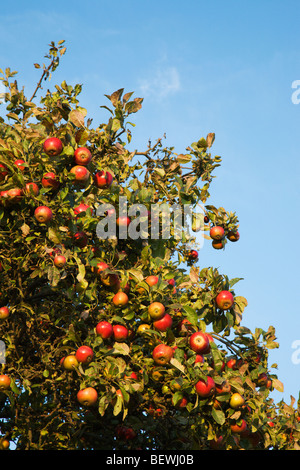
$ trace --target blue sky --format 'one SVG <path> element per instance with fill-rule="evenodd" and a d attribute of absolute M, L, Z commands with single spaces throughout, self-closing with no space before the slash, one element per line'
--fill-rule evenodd
<path fill-rule="evenodd" d="M 230 244 L 224 252 L 214 251 L 207 242 L 200 253 L 199 265 L 217 267 L 229 276 L 245 278 L 236 287 L 236 293 L 245 296 L 249 301 L 242 323 L 249 328 L 275 326 L 280 348 L 271 352 L 270 363 L 278 363 L 277 375 L 285 386 L 284 394 L 275 393 L 274 398 L 289 401 L 290 394 L 297 398 L 300 387 L 300 366 L 297 362 L 297 350 L 292 347 L 300 339 L 299 300 L 299 253 L 298 249 L 299 203 L 300 104 L 292 103 L 292 83 L 300 78 L 300 5 L 297 0 L 232 1 L 173 0 L 151 1 L 64 1 L 52 0 L 47 6 L 34 0 L 28 3 L 17 0 L 12 4 L 1 5 L 0 68 L 10 67 L 19 71 L 17 79 L 30 97 L 40 76 L 33 63 L 42 61 L 49 42 L 65 39 L 68 50 L 48 87 L 64 80 L 71 84 L 83 83 L 81 105 L 86 108 L 95 125 L 106 120 L 107 114 L 99 107 L 107 102 L 104 96 L 122 87 L 144 98 L 143 108 L 134 118 L 135 126 L 131 147 L 145 150 L 149 138 L 154 140 L 166 134 L 165 145 L 174 146 L 177 153 L 184 152 L 187 146 L 209 132 L 215 132 L 216 140 L 211 152 L 222 156 L 223 162 L 211 187 L 211 203 L 236 212 L 239 217 L 241 238 L 238 244 Z"/>

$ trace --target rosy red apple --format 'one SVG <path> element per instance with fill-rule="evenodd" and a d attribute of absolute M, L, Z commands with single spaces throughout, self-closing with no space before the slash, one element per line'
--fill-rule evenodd
<path fill-rule="evenodd" d="M 21 202 L 21 201 L 23 197 L 23 190 L 19 188 L 14 188 L 7 190 L 7 202 L 10 204 L 15 204 Z"/>
<path fill-rule="evenodd" d="M 127 295 L 125 292 L 119 291 L 121 292 L 118 292 L 114 295 L 113 300 L 112 299 L 114 305 L 118 307 L 122 307 L 126 305 L 128 305 L 127 304 L 129 300 Z"/>
<path fill-rule="evenodd" d="M 131 219 L 127 216 L 121 216 L 117 218 L 116 222 L 118 227 L 122 226 L 126 226 L 128 227 L 131 221 Z"/>
<path fill-rule="evenodd" d="M 49 207 L 45 206 L 40 206 L 36 208 L 34 212 L 34 216 L 39 223 L 47 223 L 51 221 L 53 216 L 52 210 Z"/>
<path fill-rule="evenodd" d="M 77 247 L 82 248 L 83 248 L 87 245 L 88 241 L 88 237 L 86 233 L 82 231 L 79 231 L 75 233 L 73 239 L 74 239 L 74 243 Z"/>
<path fill-rule="evenodd" d="M 207 376 L 206 379 L 201 379 L 195 384 L 195 388 L 197 393 L 200 397 L 205 398 L 212 396 L 215 392 L 216 389 L 214 380 L 209 376 Z"/>
<path fill-rule="evenodd" d="M 74 160 L 77 165 L 82 165 L 84 166 L 89 164 L 92 159 L 92 155 L 89 149 L 85 147 L 80 147 L 76 149 L 74 153 Z"/>
<path fill-rule="evenodd" d="M 230 309 L 233 305 L 234 303 L 234 299 L 233 295 L 230 291 L 224 290 L 217 295 L 216 300 L 217 307 L 222 310 L 226 310 Z"/>
<path fill-rule="evenodd" d="M 191 260 L 196 260 L 198 257 L 198 252 L 195 250 L 191 250 L 190 252 L 189 250 L 188 257 Z"/>
<path fill-rule="evenodd" d="M 163 304 L 159 302 L 152 302 L 149 306 L 148 308 L 148 312 L 152 320 L 160 320 L 165 314 L 165 308 Z"/>
<path fill-rule="evenodd" d="M 56 255 L 54 258 L 53 262 L 54 262 L 55 267 L 59 268 L 63 268 L 64 267 L 66 263 L 66 259 L 65 256 L 61 255 Z"/>
<path fill-rule="evenodd" d="M 222 240 L 218 241 L 220 240 L 213 240 L 212 243 L 212 247 L 215 249 L 220 250 L 218 249 L 223 249 L 224 247 L 223 242 Z"/>
<path fill-rule="evenodd" d="M 26 195 L 31 195 L 31 194 L 35 196 L 39 195 L 39 188 L 37 184 L 33 182 L 28 182 L 30 183 L 26 183 L 25 190 Z"/>
<path fill-rule="evenodd" d="M 25 165 L 24 167 L 25 161 L 22 159 L 17 159 L 14 163 L 20 171 L 24 171 L 25 169 Z"/>
<path fill-rule="evenodd" d="M 104 321 L 100 321 L 96 326 L 96 334 L 102 338 L 103 339 L 107 339 L 113 336 L 113 327 L 108 321 L 102 320 Z"/>
<path fill-rule="evenodd" d="M 159 279 L 158 276 L 152 275 L 148 276 L 145 280 L 145 281 L 149 286 L 153 286 L 157 284 Z"/>
<path fill-rule="evenodd" d="M 247 422 L 244 420 L 246 419 L 241 419 L 240 422 L 235 422 L 229 427 L 231 427 L 231 431 L 234 433 L 240 434 L 245 432 L 247 429 Z"/>
<path fill-rule="evenodd" d="M 174 352 L 172 347 L 168 345 L 164 344 L 158 344 L 153 350 L 152 355 L 154 362 L 158 365 L 164 365 L 168 364 L 173 357 Z"/>
<path fill-rule="evenodd" d="M 8 170 L 6 166 L 4 164 L 0 164 L 0 182 L 2 182 L 8 174 Z"/>
<path fill-rule="evenodd" d="M 196 352 L 198 354 L 205 354 L 209 352 L 210 350 L 210 344 L 208 336 L 202 331 L 197 331 L 190 336 L 189 340 L 189 344 L 192 350 Z"/>
<path fill-rule="evenodd" d="M 125 326 L 118 324 L 114 325 L 113 326 L 113 334 L 115 341 L 120 342 L 121 342 L 125 341 L 128 337 L 129 332 L 127 328 Z"/>
<path fill-rule="evenodd" d="M 84 184 L 88 181 L 90 174 L 89 170 L 84 166 L 80 165 L 75 165 L 77 166 L 72 167 L 70 171 L 71 174 L 75 175 L 75 179 L 74 182 L 78 184 Z"/>
<path fill-rule="evenodd" d="M 50 156 L 56 156 L 60 155 L 63 149 L 63 145 L 61 140 L 58 138 L 54 137 L 50 137 L 44 141 L 43 148 L 45 153 Z"/>
<path fill-rule="evenodd" d="M 238 231 L 234 232 L 235 231 L 230 231 L 227 236 L 227 239 L 231 241 L 231 242 L 235 242 L 239 240 L 240 239 L 240 235 Z"/>
<path fill-rule="evenodd" d="M 11 381 L 10 377 L 7 375 L 4 374 L 0 375 L 0 390 L 6 390 L 10 387 Z"/>
<path fill-rule="evenodd" d="M 92 360 L 94 356 L 93 350 L 89 346 L 83 345 L 78 348 L 75 355 L 78 362 L 85 364 L 89 364 Z"/>
<path fill-rule="evenodd" d="M 153 322 L 153 325 L 156 330 L 163 332 L 167 331 L 167 329 L 171 328 L 173 321 L 171 316 L 167 313 L 161 318 L 162 319 Z"/>
<path fill-rule="evenodd" d="M 82 213 L 88 211 L 86 210 L 91 209 L 89 205 L 84 203 L 82 203 L 80 204 L 74 208 L 74 212 L 76 216 Z M 93 213 L 93 211 L 90 212 Z"/>
<path fill-rule="evenodd" d="M 111 173 L 101 170 L 103 171 L 97 171 L 94 176 L 94 182 L 97 188 L 101 189 L 105 189 L 109 188 L 112 184 L 113 180 Z"/>
<path fill-rule="evenodd" d="M 0 308 L 0 320 L 3 320 L 8 318 L 10 314 L 9 308 L 6 306 L 4 306 Z"/>
<path fill-rule="evenodd" d="M 225 232 L 223 227 L 219 226 L 212 226 L 210 230 L 210 237 L 214 240 L 221 240 L 224 238 Z"/>
<path fill-rule="evenodd" d="M 79 403 L 85 406 L 90 406 L 94 405 L 97 401 L 98 397 L 98 394 L 96 390 L 92 387 L 87 387 L 85 388 L 80 390 L 77 394 L 77 399 Z"/>
<path fill-rule="evenodd" d="M 49 188 L 56 189 L 60 186 L 60 183 L 58 179 L 56 174 L 53 172 L 49 172 L 45 174 L 44 175 L 41 182 L 43 187 L 45 188 Z"/>

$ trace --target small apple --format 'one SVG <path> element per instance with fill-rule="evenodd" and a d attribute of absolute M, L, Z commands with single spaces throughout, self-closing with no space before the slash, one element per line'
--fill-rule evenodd
<path fill-rule="evenodd" d="M 80 165 L 75 165 L 77 166 L 72 167 L 70 171 L 71 174 L 75 175 L 75 177 L 74 182 L 77 184 L 86 184 L 89 178 L 90 174 L 89 170 L 84 166 Z"/>
<path fill-rule="evenodd" d="M 197 331 L 190 336 L 189 340 L 189 344 L 192 350 L 199 354 L 205 354 L 209 352 L 210 350 L 210 344 L 208 336 L 202 331 Z"/>
<path fill-rule="evenodd" d="M 196 260 L 198 257 L 198 252 L 195 250 L 191 250 L 190 252 L 189 250 L 188 257 L 191 260 Z"/>
<path fill-rule="evenodd" d="M 5 177 L 8 175 L 8 170 L 7 168 L 4 164 L 0 164 L 0 182 L 4 181 Z"/>
<path fill-rule="evenodd" d="M 53 262 L 55 266 L 55 267 L 59 268 L 63 268 L 64 267 L 66 263 L 66 259 L 65 256 L 61 255 L 56 255 L 54 258 Z"/>
<path fill-rule="evenodd" d="M 137 329 L 137 333 L 142 334 L 149 329 L 151 329 L 150 325 L 148 324 L 140 324 Z"/>
<path fill-rule="evenodd" d="M 128 337 L 129 332 L 127 328 L 125 326 L 118 324 L 114 325 L 113 326 L 113 334 L 115 341 L 120 342 L 121 342 L 125 341 Z"/>
<path fill-rule="evenodd" d="M 77 165 L 82 165 L 84 166 L 89 164 L 92 159 L 92 155 L 89 149 L 85 147 L 80 147 L 76 149 L 74 153 L 74 160 Z"/>
<path fill-rule="evenodd" d="M 227 367 L 233 370 L 237 370 L 238 366 L 237 368 L 237 360 L 234 358 L 232 358 L 228 360 L 226 364 Z"/>
<path fill-rule="evenodd" d="M 215 383 L 211 376 L 207 376 L 206 379 L 201 379 L 195 384 L 195 388 L 198 395 L 203 398 L 207 398 L 212 396 L 215 392 Z"/>
<path fill-rule="evenodd" d="M 82 231 L 79 231 L 75 233 L 73 239 L 74 239 L 74 243 L 77 247 L 82 248 L 83 248 L 87 245 L 88 241 L 88 237 L 86 233 Z"/>
<path fill-rule="evenodd" d="M 159 320 L 154 321 L 153 324 L 154 328 L 159 331 L 164 332 L 171 328 L 173 321 L 171 316 L 167 313 Z"/>
<path fill-rule="evenodd" d="M 103 339 L 107 339 L 113 336 L 113 327 L 108 321 L 102 320 L 104 321 L 100 321 L 96 326 L 96 334 L 102 338 Z"/>
<path fill-rule="evenodd" d="M 210 237 L 214 240 L 221 240 L 224 238 L 225 232 L 223 228 L 224 227 L 218 226 L 212 226 L 210 230 Z"/>
<path fill-rule="evenodd" d="M 76 216 L 77 216 L 82 213 L 88 211 L 86 210 L 91 209 L 89 205 L 82 203 L 80 204 L 74 208 L 74 212 Z M 91 212 L 93 213 L 92 209 Z"/>
<path fill-rule="evenodd" d="M 14 204 L 18 203 L 22 200 L 23 196 L 23 190 L 19 188 L 12 188 L 7 191 L 7 200 L 9 204 Z"/>
<path fill-rule="evenodd" d="M 36 219 L 39 223 L 47 223 L 51 221 L 53 216 L 52 210 L 49 207 L 45 206 L 40 206 L 36 208 L 34 212 L 34 215 Z"/>
<path fill-rule="evenodd" d="M 230 291 L 224 290 L 217 295 L 216 300 L 217 307 L 222 310 L 226 310 L 230 309 L 233 305 L 234 303 L 234 299 L 233 295 Z"/>
<path fill-rule="evenodd" d="M 43 145 L 44 152 L 48 155 L 51 156 L 56 156 L 60 155 L 63 149 L 63 145 L 61 140 L 59 138 L 53 137 L 49 137 L 51 138 L 46 139 Z"/>
<path fill-rule="evenodd" d="M 197 363 L 204 363 L 204 356 L 200 354 L 196 354 L 195 359 L 195 363 L 194 361 L 195 365 Z"/>
<path fill-rule="evenodd" d="M 97 401 L 98 397 L 98 394 L 96 390 L 92 387 L 86 387 L 88 388 L 81 389 L 77 394 L 77 399 L 79 403 L 85 406 L 90 406 L 94 405 Z"/>
<path fill-rule="evenodd" d="M 224 248 L 224 245 L 222 240 L 218 241 L 220 240 L 213 240 L 212 243 L 212 247 L 215 249 L 219 250 Z"/>
<path fill-rule="evenodd" d="M 37 184 L 33 182 L 29 182 L 31 183 L 26 183 L 25 190 L 25 194 L 27 195 L 31 195 L 38 196 L 39 194 L 39 188 Z"/>
<path fill-rule="evenodd" d="M 7 450 L 9 448 L 10 444 L 10 442 L 6 439 L 1 439 L 0 442 L 0 450 Z"/>
<path fill-rule="evenodd" d="M 226 380 L 223 380 L 225 381 L 221 384 L 216 384 L 216 392 L 218 395 L 222 395 L 225 394 L 230 393 L 231 389 L 231 387 L 230 383 Z"/>
<path fill-rule="evenodd" d="M 113 304 L 118 307 L 122 307 L 126 305 L 127 304 L 129 300 L 127 294 L 124 292 L 120 291 L 115 294 L 113 298 Z"/>
<path fill-rule="evenodd" d="M 117 218 L 116 222 L 118 227 L 125 226 L 127 226 L 128 227 L 131 221 L 131 219 L 127 216 L 121 216 Z"/>
<path fill-rule="evenodd" d="M 148 276 L 145 280 L 145 281 L 149 286 L 153 286 L 157 284 L 159 279 L 158 276 L 152 275 Z"/>
<path fill-rule="evenodd" d="M 174 353 L 173 348 L 168 345 L 162 344 L 158 344 L 154 349 L 152 353 L 152 355 L 154 362 L 158 365 L 165 365 L 169 363 L 172 358 Z"/>
<path fill-rule="evenodd" d="M 165 308 L 163 304 L 159 302 L 153 302 L 149 305 L 148 310 L 148 312 L 152 320 L 160 320 L 165 314 Z"/>
<path fill-rule="evenodd" d="M 245 432 L 247 429 L 247 424 L 245 420 L 243 419 L 242 418 L 240 422 L 236 422 L 232 424 L 231 425 L 231 431 L 234 433 L 240 434 Z"/>
<path fill-rule="evenodd" d="M 231 396 L 229 404 L 231 408 L 235 409 L 239 409 L 241 407 L 245 404 L 245 400 L 243 396 L 238 393 L 233 393 Z"/>
<path fill-rule="evenodd" d="M 94 356 L 93 350 L 88 346 L 84 345 L 78 348 L 75 355 L 77 360 L 81 363 L 84 364 L 89 364 L 92 360 Z"/>
<path fill-rule="evenodd" d="M 10 312 L 8 307 L 6 306 L 4 306 L 0 308 L 0 320 L 3 320 L 9 317 Z"/>
<path fill-rule="evenodd" d="M 24 167 L 25 161 L 21 159 L 19 159 L 14 162 L 14 163 L 20 171 L 24 171 L 25 169 L 25 165 Z"/>
<path fill-rule="evenodd" d="M 0 390 L 6 390 L 10 387 L 11 381 L 10 377 L 8 375 L 2 374 L 4 375 L 0 375 Z"/>
<path fill-rule="evenodd" d="M 45 188 L 58 189 L 58 188 L 60 185 L 60 183 L 58 179 L 56 174 L 53 172 L 49 172 L 45 174 L 44 175 L 41 182 L 43 187 Z"/>
<path fill-rule="evenodd" d="M 94 182 L 97 188 L 101 189 L 105 189 L 109 188 L 112 184 L 113 180 L 111 173 L 102 170 L 95 173 L 94 178 Z"/>
<path fill-rule="evenodd" d="M 239 232 L 238 231 L 234 232 L 235 231 L 230 231 L 227 236 L 227 239 L 231 241 L 231 242 L 235 242 L 239 240 L 240 236 Z"/>
<path fill-rule="evenodd" d="M 108 264 L 104 262 L 98 262 L 95 268 L 96 273 L 99 274 L 100 274 L 108 268 L 109 268 Z"/>
<path fill-rule="evenodd" d="M 78 367 L 79 363 L 75 355 L 73 354 L 69 354 L 71 355 L 67 355 L 63 360 L 62 364 L 65 370 L 74 370 L 74 368 Z"/>

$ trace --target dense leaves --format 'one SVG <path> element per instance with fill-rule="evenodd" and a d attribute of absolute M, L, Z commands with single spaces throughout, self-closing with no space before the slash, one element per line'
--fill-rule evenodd
<path fill-rule="evenodd" d="M 141 109 L 143 100 L 121 90 L 105 96 L 109 103 L 103 107 L 109 112 L 108 122 L 94 129 L 87 112 L 79 103 L 80 85 L 70 86 L 65 81 L 36 102 L 42 81 L 50 77 L 66 50 L 62 40 L 57 46 L 51 42 L 47 65 L 29 101 L 13 79 L 17 72 L 1 71 L 6 91 L 4 98 L 7 114 L 0 121 L 0 307 L 8 307 L 9 315 L 0 316 L 0 337 L 6 352 L 1 374 L 11 377 L 10 386 L 0 390 L 0 433 L 2 439 L 12 441 L 17 449 L 205 449 L 214 448 L 237 449 L 298 449 L 299 430 L 298 411 L 294 397 L 289 406 L 282 401 L 276 405 L 271 396 L 272 389 L 282 390 L 283 386 L 268 363 L 268 350 L 278 346 L 274 327 L 253 332 L 243 325 L 243 312 L 247 305 L 246 298 L 235 293 L 234 287 L 241 279 L 230 279 L 216 268 L 199 266 L 197 255 L 191 256 L 199 234 L 207 240 L 204 249 L 215 249 L 209 234 L 212 225 L 224 228 L 221 249 L 234 249 L 230 236 L 237 233 L 239 226 L 237 214 L 206 204 L 215 171 L 222 159 L 209 153 L 216 136 L 212 133 L 187 147 L 187 154 L 177 154 L 173 148 L 163 147 L 163 138 L 150 143 L 144 151 L 129 150 L 134 124 L 127 119 Z M 188 204 L 195 209 L 201 207 L 195 230 L 184 224 L 179 235 L 173 222 L 166 228 L 163 223 L 163 213 L 172 213 Z M 158 328 L 148 308 L 155 302 L 162 304 L 171 321 L 166 328 Z M 208 335 L 206 350 L 200 355 L 190 346 L 191 335 L 200 330 Z M 93 156 L 88 163 L 80 165 L 81 180 L 76 170 L 75 149 L 86 147 Z M 164 365 L 157 364 L 153 352 L 157 345 L 166 345 L 173 352 Z M 234 305 L 224 310 L 215 303 L 220 291 L 232 292 Z M 51 136 L 61 140 L 63 148 L 52 155 L 43 144 Z M 90 403 L 78 401 L 78 391 L 86 389 L 96 391 L 96 401 Z M 121 213 L 121 198 L 128 204 L 129 226 L 115 223 Z M 202 396 L 196 386 L 200 380 L 205 386 L 209 376 L 215 383 L 211 394 Z M 244 405 L 234 409 L 229 403 L 234 392 L 244 397 Z M 108 238 L 99 237 L 99 224 L 117 228 Z M 83 345 L 92 349 L 92 359 L 85 361 L 77 351 Z M 96 327 L 102 320 L 113 326 L 105 336 Z M 37 207 L 47 207 L 45 220 L 36 218 Z M 120 290 L 128 295 L 118 302 L 113 300 Z M 103 184 L 98 172 L 113 176 Z M 139 237 L 129 237 L 133 226 Z M 162 214 L 155 214 L 154 205 L 162 210 Z M 247 427 L 240 433 L 239 426 L 245 422 Z"/>

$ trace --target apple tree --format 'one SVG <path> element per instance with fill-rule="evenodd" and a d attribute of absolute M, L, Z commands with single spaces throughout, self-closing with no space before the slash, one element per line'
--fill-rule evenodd
<path fill-rule="evenodd" d="M 50 44 L 46 65 L 34 64 L 42 73 L 29 99 L 19 86 L 11 69 L 0 70 L 5 91 L 0 122 L 0 315 L 0 447 L 25 450 L 70 449 L 143 449 L 156 450 L 241 449 L 299 449 L 299 407 L 294 397 L 290 404 L 273 402 L 272 390 L 282 390 L 283 386 L 269 362 L 268 351 L 278 346 L 274 327 L 252 331 L 243 324 L 243 313 L 248 301 L 235 290 L 240 279 L 231 279 L 216 268 L 200 266 L 197 238 L 205 239 L 202 250 L 233 250 L 240 237 L 238 216 L 234 212 L 208 204 L 210 187 L 222 157 L 210 154 L 215 136 L 211 133 L 188 146 L 185 155 L 163 145 L 163 138 L 148 142 L 142 150 L 132 148 L 133 115 L 141 109 L 143 100 L 120 89 L 105 97 L 104 113 L 108 113 L 107 122 L 93 127 L 87 112 L 79 103 L 81 85 L 70 86 L 65 81 L 42 95 L 42 85 L 54 72 L 66 50 L 63 41 Z M 195 209 L 190 223 L 175 224 L 175 214 L 184 214 L 184 207 Z M 120 208 L 126 202 L 126 215 Z M 171 224 L 163 223 L 168 215 Z M 189 221 L 186 213 L 182 220 Z"/>

